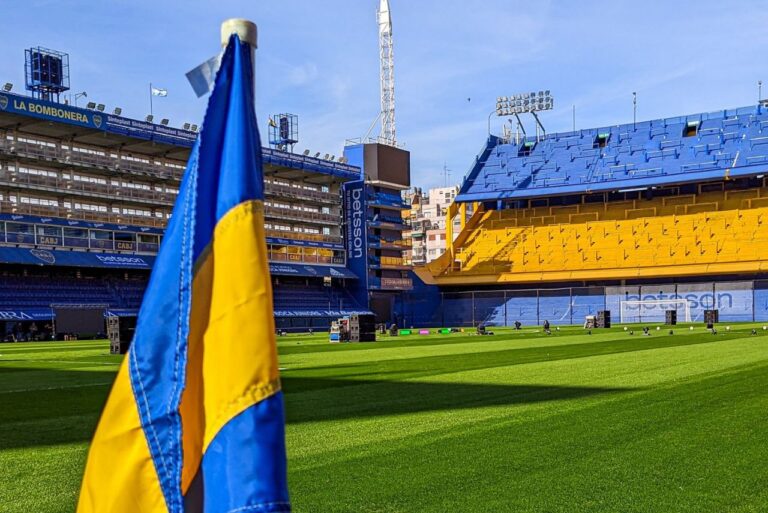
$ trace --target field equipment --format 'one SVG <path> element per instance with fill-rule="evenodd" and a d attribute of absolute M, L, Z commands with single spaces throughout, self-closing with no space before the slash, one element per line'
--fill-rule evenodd
<path fill-rule="evenodd" d="M 375 316 L 370 314 L 354 314 L 349 317 L 348 325 L 349 329 L 349 335 L 348 340 L 352 342 L 371 342 L 376 341 L 375 324 Z"/>
<path fill-rule="evenodd" d="M 665 313 L 665 324 L 668 325 L 676 325 L 677 321 L 677 311 L 675 310 L 667 310 Z"/>

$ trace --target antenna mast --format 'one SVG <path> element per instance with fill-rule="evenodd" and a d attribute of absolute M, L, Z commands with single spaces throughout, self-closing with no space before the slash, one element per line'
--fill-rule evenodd
<path fill-rule="evenodd" d="M 394 63 L 393 48 L 392 25 L 389 4 L 389 0 L 381 0 L 377 13 L 377 17 L 379 28 L 380 60 L 381 115 L 381 129 L 379 140 L 384 144 L 396 146 L 395 104 L 394 87 Z"/>

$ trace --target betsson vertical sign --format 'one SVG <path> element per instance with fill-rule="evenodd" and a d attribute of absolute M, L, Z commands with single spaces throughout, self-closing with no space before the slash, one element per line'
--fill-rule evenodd
<path fill-rule="evenodd" d="M 364 181 L 356 181 L 343 184 L 345 219 L 345 242 L 347 254 L 347 267 L 360 278 L 353 287 L 355 298 L 367 306 L 367 283 L 368 279 L 367 264 L 367 256 L 368 252 L 367 243 L 366 208 Z"/>

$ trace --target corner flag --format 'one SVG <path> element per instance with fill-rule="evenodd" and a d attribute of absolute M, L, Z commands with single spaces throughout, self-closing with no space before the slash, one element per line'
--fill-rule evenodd
<path fill-rule="evenodd" d="M 224 53 L 200 134 L 191 154 L 180 190 L 143 302 L 133 343 L 120 368 L 90 448 L 77 509 L 78 513 L 232 513 L 281 513 L 291 511 L 287 492 L 283 402 L 278 370 L 270 280 L 264 231 L 261 147 L 254 110 L 251 47 L 233 33 Z"/>

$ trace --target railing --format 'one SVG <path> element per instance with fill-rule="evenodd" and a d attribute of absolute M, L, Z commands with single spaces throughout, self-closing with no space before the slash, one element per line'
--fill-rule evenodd
<path fill-rule="evenodd" d="M 58 217 L 85 221 L 100 222 L 118 224 L 125 224 L 137 226 L 146 226 L 160 228 L 165 228 L 166 220 L 160 218 L 103 212 L 99 212 L 69 209 L 56 206 L 36 205 L 24 203 L 13 203 L 3 199 L 0 203 L 0 212 L 4 212 L 25 215 Z"/>
<path fill-rule="evenodd" d="M 269 261 L 284 262 L 307 263 L 314 264 L 341 265 L 346 265 L 345 257 L 335 257 L 319 255 L 310 255 L 299 253 L 289 253 L 273 251 L 268 252 L 268 257 Z"/>
<path fill-rule="evenodd" d="M 406 249 L 411 249 L 411 244 L 410 240 L 394 240 L 378 239 L 380 240 L 373 241 L 384 246 L 395 246 L 399 248 Z"/>
<path fill-rule="evenodd" d="M 340 215 L 328 214 L 317 212 L 310 212 L 298 209 L 285 208 L 272 206 L 265 206 L 265 217 L 276 219 L 286 219 L 307 222 L 312 222 L 337 226 L 340 226 Z"/>
<path fill-rule="evenodd" d="M 315 201 L 321 203 L 326 203 L 336 205 L 340 202 L 338 194 L 334 194 L 329 192 L 315 191 L 273 183 L 265 182 L 265 195 L 276 197 Z"/>
<path fill-rule="evenodd" d="M 326 235 L 318 234 L 311 234 L 268 229 L 266 232 L 266 237 L 278 238 L 301 241 L 311 241 L 335 243 L 341 244 L 343 239 L 339 236 Z"/>
<path fill-rule="evenodd" d="M 382 266 L 392 265 L 401 266 L 405 265 L 405 263 L 402 258 L 396 257 L 381 257 L 380 262 Z"/>

